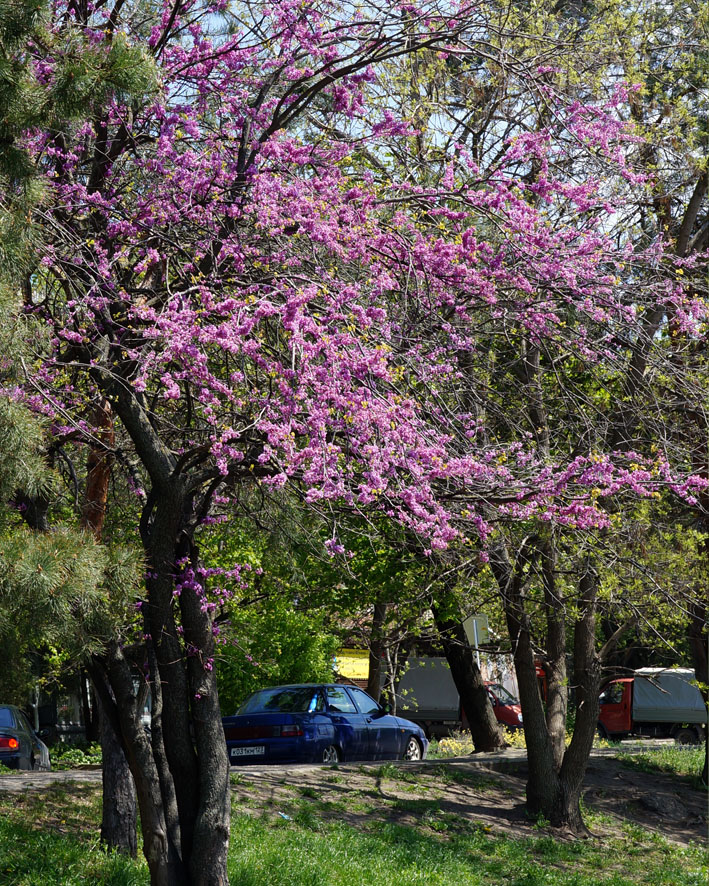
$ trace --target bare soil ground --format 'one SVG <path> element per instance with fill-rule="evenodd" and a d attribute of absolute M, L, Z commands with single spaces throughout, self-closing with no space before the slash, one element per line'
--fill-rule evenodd
<path fill-rule="evenodd" d="M 442 761 L 433 760 L 418 764 L 352 764 L 329 768 L 309 766 L 268 768 L 245 767 L 233 770 L 235 808 L 255 814 L 267 809 L 287 815 L 301 798 L 317 801 L 319 814 L 335 816 L 356 826 L 377 817 L 403 824 L 419 824 L 424 817 L 469 823 L 493 832 L 519 836 L 539 835 L 536 821 L 528 819 L 524 806 L 526 769 L 524 760 L 500 760 L 502 770 L 481 767 L 474 757 Z M 601 838 L 616 833 L 622 822 L 634 823 L 680 844 L 696 843 L 708 846 L 708 794 L 690 785 L 689 779 L 628 769 L 611 756 L 593 758 L 588 769 L 583 798 L 593 834 Z"/>
<path fill-rule="evenodd" d="M 306 802 L 320 815 L 337 817 L 358 826 L 379 819 L 407 824 L 467 822 L 485 830 L 519 836 L 538 835 L 537 823 L 527 817 L 524 804 L 526 772 L 524 752 L 506 752 L 500 755 L 471 756 L 449 760 L 432 760 L 419 763 L 365 763 L 323 767 L 313 766 L 267 767 L 248 766 L 231 769 L 235 809 L 256 814 L 267 811 L 291 815 Z M 626 768 L 612 756 L 593 755 L 587 773 L 583 799 L 592 832 L 601 838 L 615 834 L 623 822 L 634 823 L 680 844 L 708 845 L 708 794 L 692 786 L 690 779 Z M 100 786 L 101 772 L 75 770 L 45 773 L 22 772 L 0 775 L 0 792 L 22 793 L 43 790 L 52 784 L 68 786 L 73 782 Z"/>

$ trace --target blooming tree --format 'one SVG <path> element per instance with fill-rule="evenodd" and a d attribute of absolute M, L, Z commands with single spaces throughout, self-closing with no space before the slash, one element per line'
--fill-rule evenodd
<path fill-rule="evenodd" d="M 149 7 L 118 1 L 113 4 L 56 3 L 46 27 L 51 39 L 33 39 L 27 46 L 37 90 L 58 90 L 64 77 L 82 88 L 87 111 L 78 122 L 36 124 L 16 138 L 44 186 L 33 216 L 46 235 L 38 263 L 25 280 L 25 310 L 45 323 L 47 335 L 17 396 L 53 421 L 54 432 L 99 448 L 113 445 L 91 424 L 97 402 L 108 404 L 117 422 L 117 454 L 130 466 L 147 566 L 141 612 L 153 703 L 152 736 L 144 734 L 126 651 L 115 641 L 91 671 L 126 750 L 137 788 L 152 883 L 225 883 L 228 836 L 228 773 L 213 666 L 218 631 L 213 618 L 231 585 L 244 577 L 238 565 L 225 573 L 201 562 L 196 532 L 225 515 L 245 484 L 271 489 L 293 485 L 313 508 L 380 512 L 423 538 L 431 553 L 462 537 L 486 545 L 494 520 L 540 519 L 574 527 L 602 526 L 608 518 L 601 501 L 623 490 L 646 496 L 665 483 L 690 496 L 696 480 L 680 476 L 661 455 L 596 453 L 590 440 L 580 451 L 552 452 L 531 433 L 511 434 L 512 422 L 490 422 L 494 398 L 485 393 L 489 345 L 508 336 L 612 372 L 618 336 L 638 333 L 639 295 L 674 312 L 688 334 L 697 334 L 705 307 L 685 299 L 681 284 L 655 272 L 664 259 L 661 245 L 638 249 L 611 236 L 616 197 L 645 184 L 627 160 L 636 140 L 616 111 L 629 94 L 622 86 L 604 103 L 568 103 L 553 91 L 545 65 L 517 66 L 518 87 L 546 107 L 542 120 L 502 140 L 496 162 L 483 168 L 462 143 L 449 145 L 441 179 L 432 183 L 397 174 L 385 157 L 392 144 L 405 153 L 417 140 L 416 122 L 393 113 L 384 88 L 392 63 L 405 56 L 456 60 L 481 52 L 508 62 L 492 20 L 465 2 L 359 4 L 248 2 L 233 5 L 177 1 Z M 328 550 L 345 553 L 334 523 Z M 102 66 L 106 88 L 91 90 L 95 71 Z M 610 167 L 615 188 L 602 176 Z"/>

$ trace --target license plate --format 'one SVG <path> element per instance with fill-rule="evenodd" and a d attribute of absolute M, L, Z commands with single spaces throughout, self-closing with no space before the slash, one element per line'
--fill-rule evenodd
<path fill-rule="evenodd" d="M 253 746 L 249 747 L 241 747 L 231 748 L 230 753 L 231 758 L 232 757 L 259 756 L 265 754 L 265 746 Z"/>

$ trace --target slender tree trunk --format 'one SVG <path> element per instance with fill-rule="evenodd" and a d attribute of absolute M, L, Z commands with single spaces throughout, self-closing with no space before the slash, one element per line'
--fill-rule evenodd
<path fill-rule="evenodd" d="M 90 698 L 87 682 L 88 678 L 85 669 L 81 668 L 78 675 L 86 740 L 91 743 L 101 740 L 101 734 L 98 705 L 95 702 L 95 698 Z"/>
<path fill-rule="evenodd" d="M 708 665 L 709 639 L 707 632 L 707 607 L 705 603 L 694 602 L 690 607 L 689 639 L 693 665 L 696 679 L 705 686 L 709 683 L 709 669 Z M 705 754 L 704 765 L 701 780 L 705 786 L 709 786 L 709 728 L 705 733 Z M 705 689 L 702 693 L 705 703 L 708 703 L 708 695 Z"/>
<path fill-rule="evenodd" d="M 115 437 L 111 407 L 103 398 L 93 411 L 92 422 L 97 440 L 97 445 L 90 447 L 87 459 L 86 486 L 81 517 L 81 525 L 83 529 L 92 533 L 96 539 L 100 541 L 106 516 L 113 450 L 115 443 Z"/>
<path fill-rule="evenodd" d="M 102 814 L 101 838 L 107 847 L 135 857 L 137 844 L 137 812 L 134 782 L 120 740 L 113 730 L 112 722 L 101 712 L 101 702 L 98 698 L 94 718 L 97 735 L 101 740 L 103 773 Z M 97 541 L 101 541 L 107 507 L 112 461 L 112 453 L 115 443 L 112 409 L 103 397 L 93 410 L 92 419 L 97 445 L 91 447 L 87 459 L 86 484 L 81 516 L 81 528 L 93 534 Z"/>
<path fill-rule="evenodd" d="M 568 700 L 568 686 L 566 662 L 566 630 L 564 604 L 561 590 L 556 580 L 557 556 L 555 535 L 553 530 L 542 546 L 540 552 L 542 580 L 544 591 L 544 606 L 547 629 L 546 656 L 544 662 L 546 674 L 546 722 L 552 745 L 555 767 L 560 769 L 565 749 L 566 723 Z"/>
<path fill-rule="evenodd" d="M 473 651 L 467 639 L 461 622 L 442 617 L 440 608 L 434 604 L 432 609 L 436 625 L 448 664 L 470 726 L 472 741 L 476 752 L 499 750 L 505 746 L 504 736 L 495 716 L 492 705 Z"/>
<path fill-rule="evenodd" d="M 189 648 L 200 650 L 200 654 L 187 657 L 187 672 L 199 778 L 199 802 L 194 824 L 194 834 L 189 863 L 193 886 L 228 886 L 227 862 L 230 828 L 230 814 L 229 763 L 222 724 L 215 676 L 213 668 L 215 648 L 211 617 L 198 592 L 183 589 L 180 595 L 180 606 L 185 642 Z M 189 542 L 191 567 L 195 573 L 199 561 L 197 548 Z"/>
<path fill-rule="evenodd" d="M 558 811 L 549 816 L 551 824 L 558 827 L 568 827 L 574 834 L 588 834 L 580 812 L 580 797 L 587 765 L 593 744 L 598 719 L 599 703 L 598 699 L 601 679 L 601 661 L 595 650 L 596 616 L 598 578 L 590 563 L 586 560 L 579 584 L 578 614 L 574 626 L 574 654 L 573 683 L 576 695 L 576 718 L 571 742 L 564 754 L 559 773 L 561 796 Z"/>
<path fill-rule="evenodd" d="M 387 609 L 387 603 L 377 602 L 374 606 L 372 625 L 369 647 L 369 663 L 367 687 L 367 692 L 378 702 L 381 695 L 381 681 L 383 646 L 383 630 Z"/>

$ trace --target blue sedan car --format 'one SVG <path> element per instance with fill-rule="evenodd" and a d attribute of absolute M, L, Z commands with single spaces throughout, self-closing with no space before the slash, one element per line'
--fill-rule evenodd
<path fill-rule="evenodd" d="M 340 761 L 397 759 L 422 760 L 429 745 L 422 728 L 410 721 L 390 714 L 362 690 L 355 686 L 335 684 L 302 684 L 275 687 L 259 690 L 250 696 L 235 715 L 222 718 L 230 764 L 265 763 L 336 763 Z"/>

